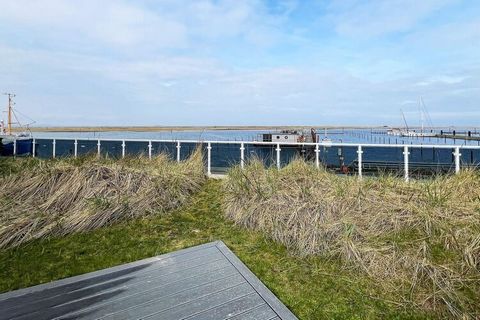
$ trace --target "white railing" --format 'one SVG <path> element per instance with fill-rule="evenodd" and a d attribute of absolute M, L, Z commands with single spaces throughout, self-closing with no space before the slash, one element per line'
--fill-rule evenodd
<path fill-rule="evenodd" d="M 56 157 L 57 146 L 58 141 L 73 141 L 74 149 L 74 157 L 78 157 L 78 147 L 79 141 L 88 141 L 97 142 L 97 154 L 101 156 L 101 149 L 102 141 L 107 142 L 121 142 L 121 156 L 126 157 L 126 147 L 128 142 L 139 142 L 148 143 L 148 157 L 152 158 L 152 143 L 174 143 L 176 150 L 176 160 L 181 161 L 181 151 L 182 144 L 188 143 L 192 144 L 205 144 L 207 147 L 207 173 L 211 175 L 212 164 L 211 155 L 212 145 L 233 144 L 238 144 L 240 153 L 240 164 L 243 169 L 244 166 L 246 145 L 269 146 L 275 147 L 276 155 L 275 164 L 279 170 L 281 167 L 281 146 L 314 147 L 315 159 L 315 166 L 320 167 L 320 147 L 355 147 L 357 155 L 358 177 L 362 179 L 363 173 L 363 158 L 364 148 L 378 147 L 389 148 L 403 148 L 403 162 L 404 180 L 409 181 L 409 160 L 410 150 L 414 148 L 422 148 L 449 149 L 454 150 L 453 154 L 456 174 L 461 170 L 461 150 L 480 150 L 480 146 L 437 145 L 429 144 L 382 144 L 360 143 L 340 143 L 336 142 L 300 143 L 287 142 L 283 143 L 274 142 L 246 141 L 209 141 L 187 140 L 159 140 L 151 139 L 147 140 L 141 139 L 83 139 L 61 138 L 55 138 L 41 138 L 40 140 L 52 140 L 52 158 Z M 33 139 L 32 153 L 34 158 L 38 150 L 36 146 L 37 139 Z M 13 148 L 14 156 L 17 152 L 17 143 L 15 139 Z"/>

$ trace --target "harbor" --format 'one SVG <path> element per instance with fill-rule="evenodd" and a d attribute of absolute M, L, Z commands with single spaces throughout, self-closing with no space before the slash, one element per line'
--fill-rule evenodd
<path fill-rule="evenodd" d="M 360 175 L 387 172 L 394 172 L 404 174 L 407 180 L 410 174 L 433 174 L 453 172 L 458 172 L 461 168 L 476 168 L 480 163 L 480 146 L 455 145 L 409 144 L 354 143 L 325 141 L 313 142 L 301 142 L 243 141 L 154 140 L 132 139 L 100 139 L 46 138 L 40 139 L 32 138 L 30 151 L 22 154 L 17 153 L 14 142 L 13 149 L 14 155 L 38 157 L 43 159 L 94 155 L 110 158 L 123 158 L 129 156 L 142 156 L 150 158 L 160 154 L 166 154 L 172 159 L 179 161 L 186 159 L 199 147 L 204 151 L 208 173 L 224 173 L 230 168 L 236 165 L 241 165 L 253 158 L 260 159 L 268 166 L 275 166 L 279 169 L 295 159 L 301 158 L 339 173 Z"/>

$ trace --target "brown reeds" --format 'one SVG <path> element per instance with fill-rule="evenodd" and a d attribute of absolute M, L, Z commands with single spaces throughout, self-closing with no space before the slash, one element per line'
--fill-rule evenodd
<path fill-rule="evenodd" d="M 431 311 L 438 315 L 460 318 L 480 318 L 480 174 L 474 171 L 465 171 L 457 175 L 436 177 L 431 179 L 407 182 L 392 176 L 358 179 L 354 177 L 338 176 L 299 160 L 278 171 L 274 168 L 265 168 L 260 161 L 252 160 L 243 170 L 238 167 L 232 169 L 224 183 L 225 193 L 224 207 L 227 216 L 245 227 L 263 231 L 272 238 L 284 244 L 294 253 L 302 255 L 318 255 L 341 259 L 346 268 L 354 268 L 368 275 L 397 305 Z"/>
<path fill-rule="evenodd" d="M 156 213 L 163 213 L 176 208 L 183 204 L 191 194 L 199 189 L 205 180 L 201 151 L 197 150 L 188 160 L 177 163 L 168 159 L 166 155 L 160 155 L 150 160 L 142 157 L 113 160 L 94 158 L 40 161 L 17 173 L 13 173 L 0 178 L 0 248 L 16 246 L 29 240 L 54 235 L 63 235 L 95 229 L 120 221 Z"/>

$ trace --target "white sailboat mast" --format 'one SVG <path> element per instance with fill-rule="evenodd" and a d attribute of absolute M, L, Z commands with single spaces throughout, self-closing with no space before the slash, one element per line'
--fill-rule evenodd
<path fill-rule="evenodd" d="M 420 121 L 421 129 L 421 133 L 424 133 L 424 127 L 425 113 L 423 109 L 423 104 L 422 106 L 423 100 L 421 96 L 419 100 L 419 105 L 418 109 L 420 114 Z"/>

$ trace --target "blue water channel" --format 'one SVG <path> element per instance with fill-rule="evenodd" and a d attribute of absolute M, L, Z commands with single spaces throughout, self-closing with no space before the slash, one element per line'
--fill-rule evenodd
<path fill-rule="evenodd" d="M 186 160 L 197 147 L 204 149 L 203 155 L 207 154 L 207 143 L 201 141 L 233 141 L 229 143 L 211 143 L 211 162 L 212 172 L 224 172 L 232 166 L 240 163 L 240 143 L 234 141 L 256 141 L 264 131 L 223 130 L 225 131 L 182 131 L 160 132 L 104 132 L 34 133 L 35 141 L 35 156 L 42 158 L 51 158 L 53 154 L 53 139 L 55 139 L 55 158 L 74 156 L 75 147 L 73 138 L 77 139 L 77 156 L 97 154 L 99 150 L 101 155 L 112 158 L 122 158 L 122 142 L 107 139 L 125 139 L 125 155 L 130 156 L 142 155 L 149 156 L 149 139 L 157 139 L 172 140 L 165 142 L 152 141 L 151 156 L 163 153 L 177 160 L 177 140 L 195 140 L 200 142 L 194 143 L 182 142 L 180 148 L 180 160 Z M 418 138 L 410 138 L 394 137 L 365 130 L 336 130 L 326 134 L 334 142 L 419 145 L 436 144 L 448 144 L 460 146 L 477 146 L 479 141 L 471 141 L 466 144 L 458 139 Z M 410 147 L 409 164 L 412 173 L 431 173 L 452 171 L 454 167 L 454 148 Z M 380 146 L 376 147 L 363 147 L 363 170 L 365 174 L 383 171 L 400 173 L 403 169 L 403 148 Z M 344 146 L 340 147 L 334 146 L 327 147 L 321 146 L 319 152 L 319 160 L 324 167 L 344 173 L 354 173 L 358 171 L 357 147 Z M 246 161 L 255 156 L 267 165 L 276 165 L 276 146 L 253 144 L 245 144 L 244 156 Z M 303 147 L 281 146 L 280 163 L 283 167 L 296 157 L 315 162 L 314 147 Z M 480 149 L 461 149 L 461 167 L 477 167 L 480 163 Z M 24 145 L 17 154 L 30 154 L 33 148 L 27 150 Z M 145 139 L 145 141 L 128 141 L 128 139 Z M 99 138 L 101 141 L 99 149 L 98 142 Z"/>

